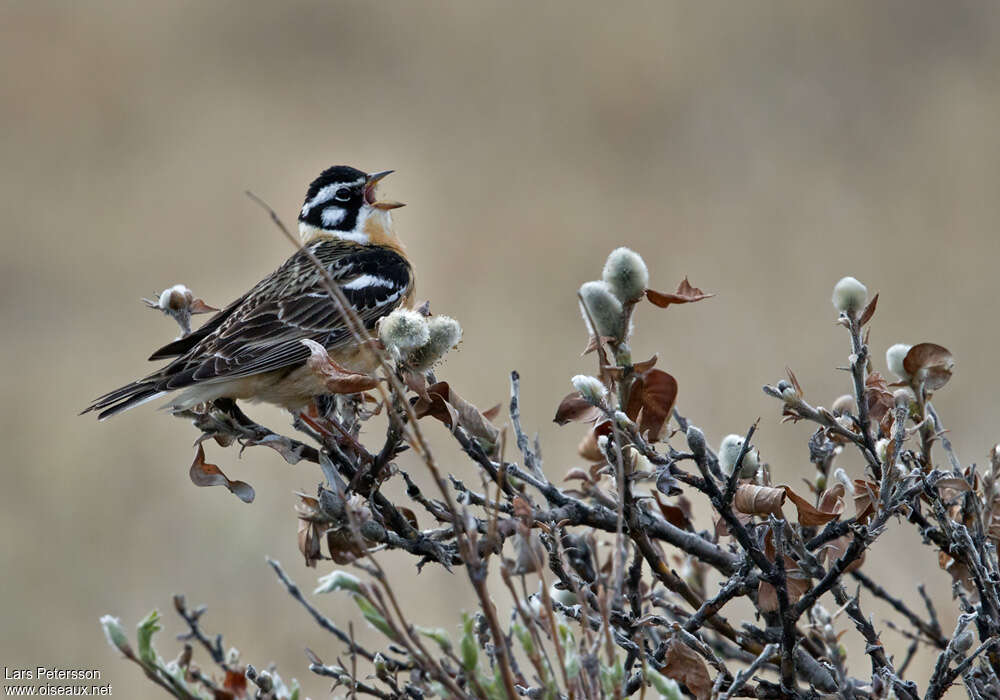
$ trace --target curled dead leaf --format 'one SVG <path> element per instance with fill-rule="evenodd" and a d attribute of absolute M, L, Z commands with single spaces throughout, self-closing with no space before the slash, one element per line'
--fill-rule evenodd
<path fill-rule="evenodd" d="M 856 520 L 861 523 L 867 523 L 871 518 L 874 513 L 874 509 L 879 497 L 879 488 L 876 483 L 860 479 L 855 479 L 853 483 L 854 485 L 854 499 L 856 511 Z"/>
<path fill-rule="evenodd" d="M 821 559 L 825 559 L 825 563 L 829 565 L 844 555 L 853 539 L 852 535 L 844 535 L 825 544 L 821 547 L 819 552 Z M 845 573 L 849 573 L 860 568 L 864 562 L 867 551 L 863 550 L 860 555 L 845 568 Z"/>
<path fill-rule="evenodd" d="M 666 676 L 684 685 L 697 700 L 706 700 L 711 696 L 712 682 L 706 664 L 699 654 L 675 637 L 669 643 L 661 672 Z"/>
<path fill-rule="evenodd" d="M 657 491 L 665 495 L 672 496 L 680 495 L 682 491 L 680 484 L 670 473 L 668 468 L 663 468 L 657 475 L 655 483 Z"/>
<path fill-rule="evenodd" d="M 960 501 L 957 500 L 961 494 L 970 492 L 973 489 L 965 479 L 957 476 L 951 476 L 938 479 L 934 484 L 938 491 L 943 502 L 953 504 L 949 510 L 955 510 L 954 515 L 950 514 L 953 519 L 960 514 L 961 510 Z"/>
<path fill-rule="evenodd" d="M 226 669 L 223 685 L 223 692 L 228 693 L 229 697 L 234 698 L 244 698 L 248 697 L 248 681 L 246 675 L 246 669 L 242 666 L 236 666 L 238 667 Z M 219 700 L 217 692 L 215 700 Z"/>
<path fill-rule="evenodd" d="M 655 491 L 652 494 L 658 506 L 661 513 L 666 521 L 683 530 L 694 531 L 694 527 L 691 520 L 690 502 L 682 495 L 676 501 L 677 505 L 667 503 L 660 498 L 660 494 Z"/>
<path fill-rule="evenodd" d="M 310 339 L 302 339 L 301 341 L 310 351 L 310 356 L 306 363 L 307 367 L 321 379 L 329 392 L 333 394 L 347 394 L 360 393 L 375 388 L 378 384 L 377 380 L 369 375 L 353 373 L 334 362 L 321 344 Z"/>
<path fill-rule="evenodd" d="M 794 603 L 811 588 L 811 580 L 800 567 L 798 562 L 787 555 L 783 555 L 782 560 L 785 576 L 789 603 Z M 758 605 L 763 612 L 773 612 L 780 608 L 776 589 L 769 583 L 761 579 L 758 588 Z M 773 534 L 770 530 L 765 534 L 764 545 L 764 552 L 767 559 L 774 562 L 777 555 L 773 540 Z"/>
<path fill-rule="evenodd" d="M 439 382 L 427 387 L 427 398 L 418 397 L 412 406 L 418 419 L 430 415 L 454 430 L 459 426 L 464 429 L 483 446 L 491 450 L 495 447 L 499 438 L 500 431 L 479 409 L 452 390 L 447 382 Z"/>
<path fill-rule="evenodd" d="M 671 414 L 678 392 L 678 385 L 676 379 L 671 375 L 661 370 L 651 369 L 642 375 L 641 396 L 641 409 L 638 415 L 638 424 L 640 433 L 647 434 L 650 441 L 656 441 L 661 438 L 665 426 Z"/>
<path fill-rule="evenodd" d="M 570 422 L 593 422 L 600 414 L 600 410 L 581 396 L 579 392 L 572 392 L 562 399 L 558 407 L 553 421 L 559 425 L 564 425 Z"/>
<path fill-rule="evenodd" d="M 196 486 L 203 487 L 220 485 L 224 486 L 232 493 L 245 503 L 251 503 L 255 497 L 254 489 L 248 484 L 242 481 L 230 480 L 217 465 L 206 463 L 204 450 L 202 445 L 199 441 L 195 458 L 189 470 L 190 479 Z"/>
<path fill-rule="evenodd" d="M 809 527 L 814 527 L 822 525 L 839 518 L 844 506 L 843 500 L 826 503 L 833 506 L 830 510 L 824 510 L 813 505 L 797 494 L 789 486 L 782 486 L 786 494 L 796 508 L 799 525 Z"/>
<path fill-rule="evenodd" d="M 794 372 L 790 368 L 786 366 L 786 372 L 790 382 L 792 385 L 796 393 L 799 397 L 803 396 L 804 392 Z"/>
<path fill-rule="evenodd" d="M 650 371 L 656 364 L 658 360 L 658 355 L 655 354 L 648 360 L 636 363 L 633 366 L 633 371 L 637 374 L 641 375 Z"/>
<path fill-rule="evenodd" d="M 488 420 L 492 422 L 499 416 L 502 409 L 502 403 L 498 403 L 490 408 L 482 412 L 482 415 Z"/>
<path fill-rule="evenodd" d="M 789 603 L 794 603 L 811 588 L 811 583 L 809 578 L 801 569 L 796 562 L 786 555 L 783 559 L 785 566 Z M 761 579 L 758 586 L 758 604 L 761 612 L 773 612 L 779 609 L 779 603 L 776 589 L 769 583 Z"/>
<path fill-rule="evenodd" d="M 646 296 L 649 301 L 658 307 L 665 308 L 672 304 L 680 304 L 700 301 L 716 295 L 712 294 L 706 294 L 700 289 L 691 285 L 686 276 L 678 287 L 676 293 L 664 293 L 649 289 L 646 290 Z"/>
<path fill-rule="evenodd" d="M 603 464 L 605 461 L 605 456 L 601 451 L 598 444 L 597 438 L 603 435 L 609 435 L 612 431 L 612 425 L 610 420 L 605 420 L 596 424 L 587 434 L 580 443 L 578 447 L 578 454 L 589 462 L 599 462 Z"/>
<path fill-rule="evenodd" d="M 865 388 L 864 393 L 867 399 L 871 419 L 882 425 L 884 431 L 889 432 L 892 418 L 891 413 L 894 406 L 894 394 L 889 390 L 887 381 L 878 371 L 872 371 L 865 380 Z"/>
<path fill-rule="evenodd" d="M 737 487 L 732 506 L 738 511 L 746 514 L 759 516 L 774 515 L 779 518 L 784 518 L 781 509 L 786 497 L 786 492 L 785 488 L 780 488 L 748 484 L 742 484 Z"/>
<path fill-rule="evenodd" d="M 879 297 L 877 292 L 872 299 L 868 303 L 860 315 L 858 322 L 860 327 L 865 326 L 871 319 L 874 315 Z M 867 340 L 865 342 L 867 345 Z"/>
<path fill-rule="evenodd" d="M 717 516 L 714 521 L 714 530 L 716 537 L 729 536 L 731 533 L 728 525 L 725 519 L 721 516 Z M 753 516 L 737 511 L 733 513 L 738 523 L 745 526 L 751 523 Z"/>
<path fill-rule="evenodd" d="M 940 568 L 946 571 L 951 575 L 953 582 L 957 582 L 964 588 L 966 593 L 974 602 L 978 602 L 979 598 L 978 588 L 972 575 L 970 570 L 967 565 L 953 558 L 942 550 L 938 555 Z"/>
<path fill-rule="evenodd" d="M 948 349 L 933 343 L 921 343 L 913 346 L 907 353 L 903 362 L 904 369 L 913 377 L 915 382 L 922 383 L 928 391 L 934 391 L 944 386 L 952 376 L 955 364 L 954 358 Z"/>
<path fill-rule="evenodd" d="M 189 312 L 194 315 L 215 312 L 220 310 L 205 303 L 201 298 L 196 298 L 190 303 Z"/>

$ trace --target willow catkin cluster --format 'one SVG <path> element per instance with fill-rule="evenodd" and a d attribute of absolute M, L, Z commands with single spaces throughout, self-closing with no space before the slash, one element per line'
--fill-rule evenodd
<path fill-rule="evenodd" d="M 461 341 L 462 331 L 460 324 L 453 318 L 442 315 L 426 317 L 418 312 L 407 309 L 397 309 L 385 317 L 379 325 L 379 337 L 385 347 L 397 360 L 413 370 L 422 372 L 430 369 Z"/>
<path fill-rule="evenodd" d="M 622 341 L 628 336 L 626 305 L 638 301 L 645 292 L 649 278 L 648 268 L 640 255 L 627 248 L 621 247 L 613 251 L 608 257 L 603 268 L 602 279 L 586 282 L 579 289 L 582 307 L 581 312 L 590 331 L 596 335 Z"/>

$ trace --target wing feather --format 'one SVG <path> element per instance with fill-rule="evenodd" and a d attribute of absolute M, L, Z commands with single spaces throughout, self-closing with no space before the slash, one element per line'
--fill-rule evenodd
<path fill-rule="evenodd" d="M 309 357 L 309 350 L 301 341 L 309 338 L 330 349 L 350 340 L 350 335 L 334 302 L 323 287 L 321 276 L 306 255 L 300 252 L 224 312 L 225 319 L 211 318 L 212 329 L 185 353 L 165 368 L 165 388 L 173 389 L 197 383 L 221 381 L 263 373 L 301 364 Z M 312 246 L 312 251 L 329 272 L 367 328 L 373 329 L 378 320 L 400 305 L 413 285 L 409 263 L 394 250 L 335 240 L 324 240 Z M 155 354 L 161 357 L 168 346 Z"/>

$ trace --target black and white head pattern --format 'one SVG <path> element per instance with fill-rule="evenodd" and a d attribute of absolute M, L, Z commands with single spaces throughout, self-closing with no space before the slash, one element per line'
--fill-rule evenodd
<path fill-rule="evenodd" d="M 300 231 L 304 232 L 310 229 L 320 229 L 334 233 L 338 237 L 366 244 L 367 238 L 362 231 L 364 223 L 372 210 L 367 201 L 365 189 L 368 177 L 366 173 L 348 166 L 333 166 L 324 171 L 309 186 L 299 217 Z"/>

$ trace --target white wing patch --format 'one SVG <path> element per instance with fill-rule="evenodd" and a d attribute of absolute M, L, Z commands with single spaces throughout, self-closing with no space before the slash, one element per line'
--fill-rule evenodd
<path fill-rule="evenodd" d="M 363 289 L 367 287 L 372 287 L 395 288 L 395 283 L 388 279 L 368 274 L 363 274 L 346 284 L 342 285 L 342 289 L 356 290 Z"/>

